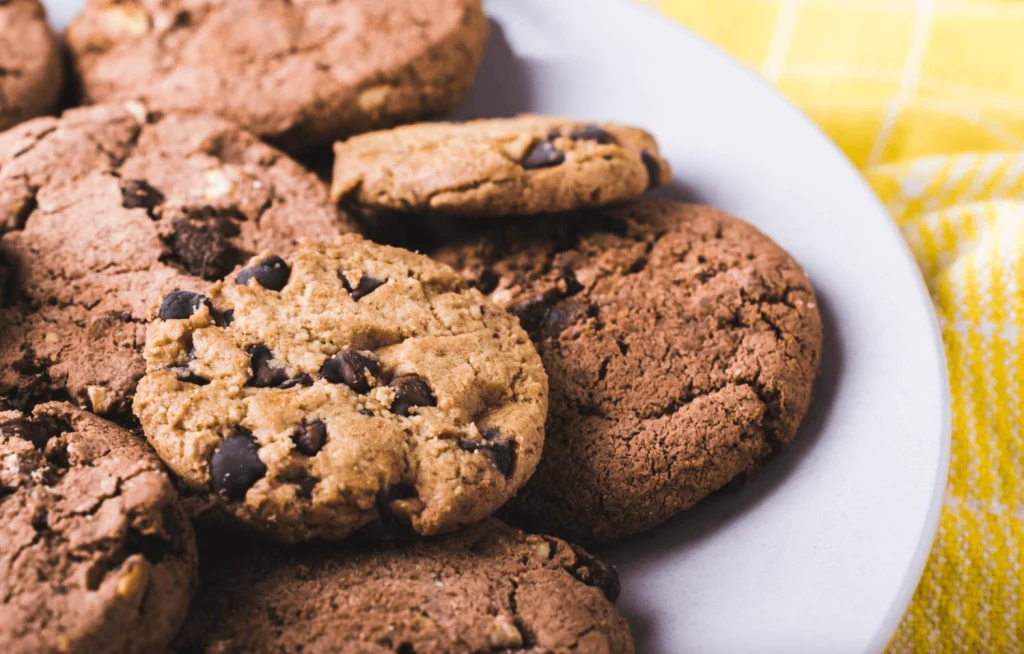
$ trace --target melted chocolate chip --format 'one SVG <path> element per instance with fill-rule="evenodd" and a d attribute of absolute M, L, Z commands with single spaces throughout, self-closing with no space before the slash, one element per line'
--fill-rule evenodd
<path fill-rule="evenodd" d="M 587 125 L 575 129 L 567 136 L 574 140 L 580 140 L 593 141 L 599 144 L 607 145 L 616 143 L 616 139 L 609 132 L 597 125 Z"/>
<path fill-rule="evenodd" d="M 143 208 L 149 211 L 164 203 L 165 199 L 164 194 L 144 180 L 132 179 L 123 181 L 121 186 L 122 200 L 122 206 L 127 209 Z M 149 217 L 153 218 L 152 213 Z"/>
<path fill-rule="evenodd" d="M 62 419 L 47 415 L 43 415 L 36 418 L 28 419 L 17 418 L 0 423 L 0 435 L 19 438 L 30 442 L 38 449 L 43 450 L 50 439 L 71 431 L 71 427 L 69 423 Z"/>
<path fill-rule="evenodd" d="M 498 429 L 486 429 L 481 433 L 486 441 L 482 443 L 463 439 L 458 440 L 458 448 L 473 453 L 483 451 L 491 458 L 497 468 L 508 480 L 514 472 L 516 443 L 502 437 Z"/>
<path fill-rule="evenodd" d="M 314 381 L 312 377 L 308 374 L 303 373 L 297 377 L 288 380 L 278 385 L 277 388 L 284 389 L 288 389 L 298 387 L 308 387 L 313 385 Z"/>
<path fill-rule="evenodd" d="M 264 388 L 277 387 L 290 381 L 287 371 L 272 364 L 273 354 L 267 346 L 262 344 L 255 344 L 247 347 L 246 351 L 250 354 L 250 363 L 252 374 L 247 384 L 249 387 Z"/>
<path fill-rule="evenodd" d="M 295 483 L 296 489 L 296 496 L 303 499 L 311 499 L 312 497 L 313 491 L 320 479 L 313 477 L 308 477 Z"/>
<path fill-rule="evenodd" d="M 223 311 L 213 311 L 213 316 L 215 324 L 220 327 L 226 327 L 232 325 L 234 318 L 234 309 L 228 309 Z"/>
<path fill-rule="evenodd" d="M 272 256 L 255 265 L 239 272 L 235 281 L 240 285 L 247 285 L 250 280 L 254 280 L 268 290 L 279 291 L 283 289 L 289 281 L 291 269 L 284 260 L 276 256 Z"/>
<path fill-rule="evenodd" d="M 648 189 L 654 188 L 660 185 L 661 175 L 661 167 L 657 158 L 646 150 L 641 152 L 641 159 L 647 171 L 649 179 Z"/>
<path fill-rule="evenodd" d="M 386 283 L 386 280 L 381 280 L 365 274 L 361 276 L 360 280 L 355 288 L 353 289 L 344 275 L 339 272 L 338 275 L 343 284 L 344 288 L 349 293 L 353 300 L 357 301 L 369 294 Z"/>
<path fill-rule="evenodd" d="M 531 147 L 521 163 L 522 167 L 528 170 L 557 166 L 564 162 L 566 156 L 548 141 L 540 141 Z"/>
<path fill-rule="evenodd" d="M 327 438 L 327 429 L 325 424 L 322 420 L 318 420 L 311 423 L 304 423 L 298 427 L 292 437 L 293 442 L 297 451 L 306 456 L 315 456 L 323 447 Z"/>
<path fill-rule="evenodd" d="M 239 427 L 234 435 L 223 442 L 216 448 L 210 461 L 210 470 L 213 488 L 224 497 L 235 500 L 244 498 L 248 490 L 257 482 L 266 475 L 267 468 L 258 456 L 259 447 L 251 433 Z"/>
<path fill-rule="evenodd" d="M 159 319 L 164 320 L 179 320 L 188 319 L 204 305 L 212 310 L 212 306 L 208 298 L 201 294 L 187 291 L 177 290 L 167 294 L 162 303 L 159 310 Z"/>
<path fill-rule="evenodd" d="M 402 416 L 408 416 L 410 407 L 435 406 L 436 401 L 429 386 L 423 379 L 416 375 L 405 375 L 396 378 L 388 385 L 395 390 L 395 398 L 390 408 L 392 412 Z"/>
<path fill-rule="evenodd" d="M 176 262 L 189 274 L 213 281 L 222 278 L 237 265 L 242 255 L 230 242 L 230 238 L 237 236 L 240 232 L 238 226 L 229 219 L 221 218 L 210 220 L 191 220 L 182 218 L 174 221 L 172 234 L 166 239 L 173 253 L 161 258 L 165 261 Z"/>
<path fill-rule="evenodd" d="M 167 369 L 174 372 L 180 382 L 201 386 L 205 386 L 210 384 L 210 380 L 195 373 L 187 366 L 176 366 L 167 368 Z"/>
<path fill-rule="evenodd" d="M 371 378 L 376 378 L 380 373 L 380 363 L 371 357 L 354 351 L 345 351 L 333 357 L 325 362 L 321 369 L 321 374 L 324 379 L 333 384 L 343 383 L 359 394 L 366 394 L 372 387 Z"/>

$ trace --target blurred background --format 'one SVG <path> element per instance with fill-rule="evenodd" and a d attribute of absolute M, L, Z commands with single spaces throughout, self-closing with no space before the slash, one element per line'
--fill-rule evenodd
<path fill-rule="evenodd" d="M 810 115 L 860 169 L 889 210 L 915 256 L 934 299 L 946 346 L 952 394 L 953 448 L 945 505 L 935 545 L 912 605 L 890 645 L 889 652 L 1024 652 L 1024 608 L 1022 563 L 1024 543 L 1024 443 L 1021 436 L 1024 365 L 1020 337 L 1024 320 L 1024 1 L 1013 0 L 647 0 L 649 4 L 738 57 Z"/>

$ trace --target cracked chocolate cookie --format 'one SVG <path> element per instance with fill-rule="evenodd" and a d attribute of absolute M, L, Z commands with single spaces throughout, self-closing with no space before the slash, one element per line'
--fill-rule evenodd
<path fill-rule="evenodd" d="M 710 207 L 647 199 L 625 207 L 559 220 L 524 220 L 473 238 L 436 253 L 497 303 L 517 315 L 539 349 L 552 385 L 544 458 L 532 480 L 509 505 L 503 515 L 519 523 L 585 542 L 607 541 L 651 528 L 751 469 L 771 451 L 792 441 L 809 405 L 820 359 L 822 328 L 814 292 L 803 270 L 789 255 L 751 225 Z"/>
<path fill-rule="evenodd" d="M 191 487 L 209 492 L 232 514 L 283 541 L 342 538 L 367 525 L 387 536 L 443 532 L 490 516 L 530 478 L 541 455 L 548 385 L 539 356 L 517 320 L 468 287 L 454 271 L 421 255 L 372 243 L 350 234 L 334 245 L 307 243 L 287 259 L 265 253 L 203 295 L 173 292 L 165 297 L 147 334 L 145 378 L 140 382 L 134 407 L 147 437 L 163 459 Z"/>
<path fill-rule="evenodd" d="M 63 84 L 63 69 L 60 50 L 57 39 L 47 24 L 46 12 L 39 0 L 6 0 L 0 3 L 0 131 L 28 119 L 55 111 L 60 100 Z"/>
<path fill-rule="evenodd" d="M 130 103 L 72 110 L 59 119 L 41 117 L 0 134 L 0 259 L 9 266 L 10 279 L 0 313 L 0 407 L 24 408 L 40 401 L 65 398 L 99 413 L 130 417 L 130 398 L 145 369 L 141 354 L 149 306 L 172 290 L 199 290 L 264 248 L 286 253 L 304 236 L 327 239 L 350 230 L 347 221 L 329 203 L 326 186 L 289 158 L 221 119 L 200 116 L 148 115 L 141 105 Z"/>
<path fill-rule="evenodd" d="M 38 406 L 32 414 L 0 411 L 0 650 L 8 654 L 33 654 L 45 652 L 124 654 L 163 651 L 184 621 L 196 583 L 197 558 L 192 528 L 178 505 L 173 484 L 158 459 L 133 435 L 102 419 L 60 402 Z"/>
<path fill-rule="evenodd" d="M 83 13 L 70 25 L 67 37 L 87 102 L 140 99 L 156 110 L 213 112 L 290 151 L 307 151 L 348 135 L 445 113 L 458 107 L 473 81 L 487 40 L 489 23 L 478 0 L 196 0 L 89 0 Z"/>
<path fill-rule="evenodd" d="M 332 198 L 363 213 L 386 212 L 432 212 L 473 216 L 526 215 L 608 205 L 635 199 L 650 188 L 665 185 L 672 178 L 669 164 L 661 158 L 654 138 L 640 129 L 611 124 L 597 124 L 531 115 L 507 119 L 491 119 L 457 123 L 425 123 L 360 135 L 336 144 Z"/>
<path fill-rule="evenodd" d="M 634 651 L 629 627 L 613 606 L 620 587 L 615 571 L 580 549 L 552 537 L 528 535 L 492 519 L 453 534 L 402 548 L 391 546 L 364 548 L 309 546 L 286 548 L 251 543 L 241 548 L 215 532 L 200 531 L 201 582 L 195 603 L 172 651 L 179 654 L 272 651 L 284 654 L 350 652 L 407 654 L 501 652 L 628 654 Z"/>

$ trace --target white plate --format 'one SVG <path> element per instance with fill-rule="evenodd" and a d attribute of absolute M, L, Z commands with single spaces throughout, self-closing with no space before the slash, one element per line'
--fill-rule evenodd
<path fill-rule="evenodd" d="M 624 587 L 619 606 L 632 625 L 639 652 L 772 653 L 881 651 L 899 621 L 923 568 L 939 515 L 949 452 L 948 393 L 942 347 L 930 302 L 915 265 L 886 213 L 851 165 L 809 121 L 750 73 L 708 44 L 649 9 L 623 0 L 494 0 L 487 3 L 496 27 L 486 63 L 463 116 L 484 116 L 533 111 L 636 123 L 655 132 L 675 169 L 676 181 L 669 194 L 714 204 L 751 221 L 789 250 L 806 268 L 819 293 L 826 329 L 824 365 L 812 410 L 795 445 L 773 461 L 745 487 L 721 493 L 651 533 L 599 552 L 618 565 Z M 53 18 L 61 25 L 72 16 L 80 0 L 50 1 Z"/>

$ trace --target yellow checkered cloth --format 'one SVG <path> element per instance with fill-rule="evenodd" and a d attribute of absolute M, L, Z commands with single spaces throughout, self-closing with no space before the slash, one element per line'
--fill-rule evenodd
<path fill-rule="evenodd" d="M 952 394 L 953 448 L 945 506 L 933 550 L 911 606 L 890 645 L 889 652 L 1024 652 L 1024 440 L 1022 434 L 1024 367 L 1021 333 L 1024 328 L 1024 0 L 645 0 L 749 64 L 817 121 L 860 168 L 890 211 L 920 265 L 936 305 L 947 352 Z"/>

